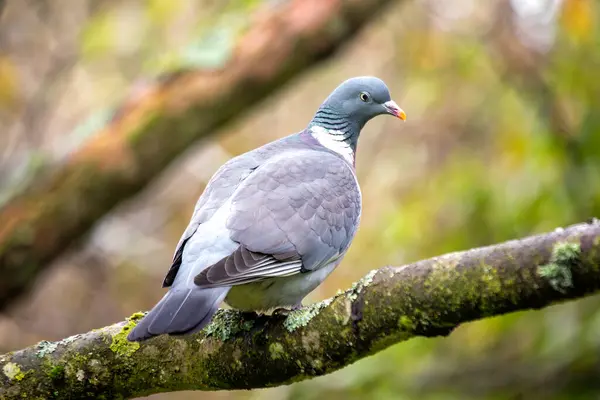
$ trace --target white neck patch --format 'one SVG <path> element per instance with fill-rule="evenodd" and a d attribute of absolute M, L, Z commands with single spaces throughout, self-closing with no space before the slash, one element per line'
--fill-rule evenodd
<path fill-rule="evenodd" d="M 354 161 L 355 155 L 353 150 L 349 144 L 342 140 L 336 140 L 334 136 L 335 134 L 341 135 L 344 133 L 340 131 L 329 130 L 325 128 L 315 125 L 310 128 L 310 132 L 313 137 L 322 145 L 327 148 L 341 155 L 352 165 L 354 165 Z"/>

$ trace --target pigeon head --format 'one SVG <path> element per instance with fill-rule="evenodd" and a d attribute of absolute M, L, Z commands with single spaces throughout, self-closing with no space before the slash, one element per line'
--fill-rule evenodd
<path fill-rule="evenodd" d="M 391 98 L 389 91 L 386 85 L 380 78 L 366 76 L 352 78 L 339 85 L 329 96 L 319 108 L 309 125 L 309 129 L 312 135 L 323 145 L 338 152 L 343 154 L 353 161 L 359 134 L 361 130 L 368 121 L 379 115 L 392 115 L 405 121 L 407 115 Z"/>
<path fill-rule="evenodd" d="M 379 115 L 392 115 L 405 121 L 407 115 L 392 99 L 386 84 L 379 78 L 366 76 L 352 78 L 339 85 L 330 95 L 320 107 L 310 125 L 317 125 L 328 129 L 341 130 L 347 125 L 358 131 L 371 119 Z"/>

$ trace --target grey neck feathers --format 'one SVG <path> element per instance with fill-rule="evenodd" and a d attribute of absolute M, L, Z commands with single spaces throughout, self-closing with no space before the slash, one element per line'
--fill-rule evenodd
<path fill-rule="evenodd" d="M 338 112 L 323 105 L 318 110 L 309 125 L 309 128 L 318 127 L 324 128 L 330 132 L 332 140 L 341 142 L 340 145 L 344 144 L 351 148 L 353 152 L 355 152 L 359 135 L 364 124 L 359 123 L 354 121 L 346 115 L 343 115 Z"/>

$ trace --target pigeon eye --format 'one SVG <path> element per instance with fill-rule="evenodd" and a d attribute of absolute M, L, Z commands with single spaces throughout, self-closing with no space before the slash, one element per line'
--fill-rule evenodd
<path fill-rule="evenodd" d="M 369 93 L 363 92 L 361 92 L 359 96 L 361 100 L 361 101 L 366 102 L 368 102 L 370 98 L 368 94 Z"/>

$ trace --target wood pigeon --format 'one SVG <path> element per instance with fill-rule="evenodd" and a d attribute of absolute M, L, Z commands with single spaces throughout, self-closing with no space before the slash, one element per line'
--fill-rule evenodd
<path fill-rule="evenodd" d="M 303 298 L 314 289 L 333 271 L 346 253 L 357 230 L 361 214 L 361 194 L 354 168 L 357 143 L 362 128 L 373 117 L 384 114 L 406 119 L 405 113 L 391 98 L 388 88 L 382 80 L 374 77 L 356 77 L 346 81 L 336 88 L 319 108 L 306 129 L 231 159 L 214 174 L 197 203 L 190 222 L 177 246 L 172 264 L 162 285 L 170 290 L 127 336 L 130 341 L 141 341 L 160 334 L 180 335 L 196 332 L 208 324 L 220 303 L 224 301 L 233 308 L 245 311 L 261 311 L 290 306 L 299 307 Z"/>

